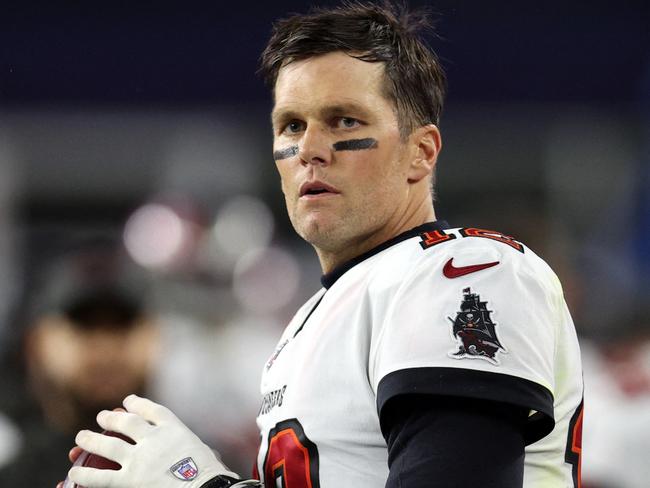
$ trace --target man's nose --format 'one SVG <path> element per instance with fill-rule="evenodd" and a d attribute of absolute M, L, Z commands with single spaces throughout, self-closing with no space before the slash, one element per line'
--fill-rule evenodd
<path fill-rule="evenodd" d="M 303 164 L 329 165 L 331 162 L 332 149 L 331 142 L 322 128 L 311 125 L 305 131 L 299 145 L 299 150 L 298 154 Z"/>

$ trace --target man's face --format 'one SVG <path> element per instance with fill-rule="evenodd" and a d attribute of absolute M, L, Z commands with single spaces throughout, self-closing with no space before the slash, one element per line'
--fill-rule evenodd
<path fill-rule="evenodd" d="M 272 114 L 274 135 L 274 156 L 280 174 L 289 216 L 298 234 L 313 245 L 320 254 L 329 253 L 350 258 L 404 230 L 400 228 L 409 200 L 408 166 L 414 154 L 401 139 L 396 114 L 392 103 L 381 94 L 385 65 L 357 60 L 340 51 L 291 63 L 281 69 L 275 87 L 275 106 Z"/>

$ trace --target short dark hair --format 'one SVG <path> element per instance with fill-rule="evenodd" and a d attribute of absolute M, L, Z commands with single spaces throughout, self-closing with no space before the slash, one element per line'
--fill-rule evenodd
<path fill-rule="evenodd" d="M 446 83 L 445 74 L 437 56 L 420 37 L 420 32 L 430 26 L 427 13 L 423 11 L 410 12 L 404 7 L 398 8 L 386 2 L 381 5 L 365 2 L 345 2 L 341 6 L 332 8 L 316 8 L 305 14 L 295 14 L 274 24 L 271 37 L 261 57 L 260 72 L 273 90 L 280 68 L 292 62 L 327 53 L 341 51 L 359 60 L 385 63 L 384 95 L 394 103 L 402 137 L 410 134 L 415 128 L 428 124 L 439 124 L 443 106 Z"/>

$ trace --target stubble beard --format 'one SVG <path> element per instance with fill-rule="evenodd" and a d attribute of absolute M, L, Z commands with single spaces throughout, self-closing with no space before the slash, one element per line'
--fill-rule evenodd
<path fill-rule="evenodd" d="M 340 246 L 338 243 L 343 239 L 345 233 L 340 222 L 322 222 L 311 216 L 299 216 L 294 215 L 289 216 L 295 231 L 299 236 L 314 247 L 317 251 L 322 250 L 329 252 L 336 252 Z"/>
<path fill-rule="evenodd" d="M 323 254 L 334 255 L 347 255 L 350 249 L 357 246 L 373 234 L 378 225 L 374 213 L 357 209 L 330 216 L 325 219 L 320 219 L 316 216 L 310 215 L 290 215 L 290 219 L 295 230 L 300 237 L 313 246 L 320 258 Z"/>

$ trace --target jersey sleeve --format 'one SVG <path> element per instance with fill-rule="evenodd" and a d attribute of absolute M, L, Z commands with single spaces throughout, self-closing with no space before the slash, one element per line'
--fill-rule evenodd
<path fill-rule="evenodd" d="M 428 394 L 498 401 L 527 409 L 530 413 L 526 433 L 526 442 L 531 443 L 543 437 L 553 429 L 554 360 L 556 333 L 563 302 L 559 281 L 544 262 L 527 249 L 522 252 L 500 243 L 480 245 L 450 246 L 447 252 L 423 252 L 395 289 L 385 293 L 386 307 L 371 349 L 369 369 L 372 386 L 376 393 L 379 414 L 390 399 L 403 394 Z"/>
<path fill-rule="evenodd" d="M 389 403 L 382 417 L 382 430 L 387 441 L 389 474 L 386 488 L 430 488 L 434 479 L 435 486 L 521 488 L 523 483 L 524 461 L 524 441 L 523 437 L 524 411 L 518 407 L 486 401 L 447 397 L 442 400 L 431 395 L 402 395 Z M 480 456 L 472 456 L 472 469 L 467 469 L 467 463 L 457 461 L 467 457 L 469 438 L 474 446 L 480 446 Z"/>

